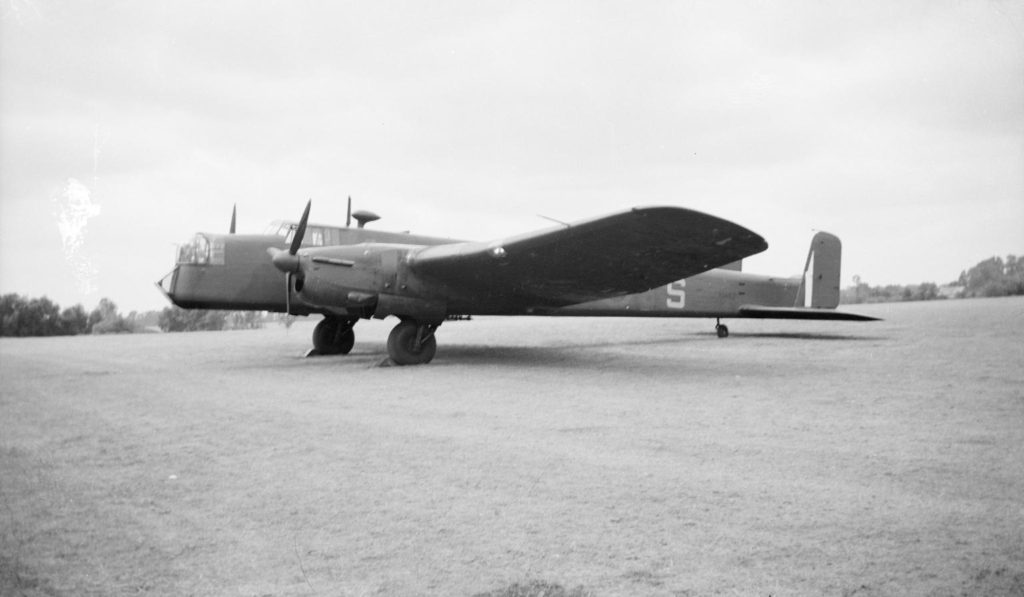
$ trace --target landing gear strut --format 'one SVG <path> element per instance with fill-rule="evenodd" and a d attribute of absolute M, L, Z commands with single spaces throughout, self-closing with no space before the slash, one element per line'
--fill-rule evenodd
<path fill-rule="evenodd" d="M 397 365 L 413 365 L 430 363 L 436 352 L 436 343 L 435 332 L 439 324 L 426 324 L 409 319 L 405 319 L 395 326 L 388 337 L 387 346 L 390 358 Z"/>
<path fill-rule="evenodd" d="M 322 321 L 318 323 L 313 333 L 313 341 L 314 347 L 307 356 L 322 355 L 348 354 L 352 350 L 354 343 L 354 333 L 352 329 L 356 320 L 344 320 L 336 317 L 326 316 Z"/>
<path fill-rule="evenodd" d="M 716 333 L 719 338 L 724 338 L 728 337 L 729 333 L 728 327 L 720 322 L 720 319 L 716 319 L 716 323 L 715 328 Z"/>

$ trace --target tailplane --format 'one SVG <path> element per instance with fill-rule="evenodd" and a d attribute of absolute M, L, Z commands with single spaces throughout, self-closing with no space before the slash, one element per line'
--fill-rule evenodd
<path fill-rule="evenodd" d="M 840 298 L 841 242 L 836 236 L 825 232 L 819 232 L 813 237 L 796 298 L 792 307 L 781 307 L 752 304 L 739 306 L 740 317 L 771 319 L 831 320 L 864 321 L 876 320 L 876 317 L 836 311 Z"/>
<path fill-rule="evenodd" d="M 818 232 L 812 240 L 799 290 L 794 307 L 834 309 L 838 306 L 840 297 L 841 242 L 838 237 L 826 232 Z"/>

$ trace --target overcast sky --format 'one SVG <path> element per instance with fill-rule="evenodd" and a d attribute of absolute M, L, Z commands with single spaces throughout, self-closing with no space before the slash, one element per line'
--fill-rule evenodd
<path fill-rule="evenodd" d="M 744 2 L 192 2 L 5 0 L 0 45 L 0 291 L 50 297 L 64 306 L 112 297 L 124 312 L 165 306 L 153 282 L 173 268 L 174 246 L 198 231 L 226 232 L 236 202 L 240 232 L 260 232 L 271 219 L 298 218 L 307 198 L 313 198 L 312 221 L 344 224 L 346 196 L 384 218 L 370 226 L 477 240 L 497 238 L 551 225 L 536 215 L 570 221 L 640 205 L 679 205 L 734 220 L 765 236 L 771 248 L 746 262 L 745 270 L 773 274 L 799 274 L 813 230 L 829 230 L 844 240 L 844 286 L 858 273 L 869 284 L 947 282 L 985 257 L 1024 253 L 1024 4 L 1018 1 Z"/>

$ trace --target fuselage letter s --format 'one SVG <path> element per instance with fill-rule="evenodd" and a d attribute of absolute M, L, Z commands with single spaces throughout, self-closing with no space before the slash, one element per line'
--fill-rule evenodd
<path fill-rule="evenodd" d="M 670 283 L 667 287 L 667 294 L 666 307 L 674 309 L 683 309 L 685 306 L 685 279 Z"/>

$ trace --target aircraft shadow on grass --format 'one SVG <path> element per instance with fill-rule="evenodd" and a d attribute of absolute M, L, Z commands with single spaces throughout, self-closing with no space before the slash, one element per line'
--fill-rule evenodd
<path fill-rule="evenodd" d="M 477 344 L 453 344 L 446 347 L 442 354 L 443 360 L 451 359 L 459 363 L 483 364 L 487 363 L 536 366 L 553 366 L 593 364 L 607 367 L 610 361 L 621 361 L 625 367 L 645 354 L 618 354 L 601 350 L 634 347 L 653 347 L 658 346 L 670 348 L 646 356 L 657 358 L 677 356 L 682 360 L 686 358 L 689 343 L 684 339 L 658 339 L 652 340 L 566 344 L 551 346 L 508 346 Z M 856 342 L 885 340 L 881 337 L 826 334 L 794 333 L 751 333 L 747 334 L 736 334 L 737 337 L 778 339 L 785 340 L 850 341 Z M 692 337 L 713 336 L 712 332 L 696 334 Z M 678 350 L 670 350 L 674 345 Z"/>
<path fill-rule="evenodd" d="M 610 363 L 621 362 L 626 368 L 645 354 L 608 352 L 607 349 L 655 347 L 664 347 L 659 351 L 646 355 L 653 358 L 678 357 L 684 360 L 692 342 L 705 340 L 707 336 L 715 336 L 713 332 L 701 332 L 676 338 L 558 344 L 545 346 L 527 346 L 488 344 L 450 344 L 442 351 L 439 365 L 449 361 L 453 364 L 500 365 L 519 367 L 607 367 Z M 738 338 L 790 340 L 876 342 L 887 338 L 876 336 L 850 335 L 812 333 L 762 333 L 752 332 L 733 334 Z M 358 346 L 349 354 L 310 360 L 325 363 L 349 362 L 364 367 L 391 366 L 387 350 L 365 345 Z"/>
<path fill-rule="evenodd" d="M 810 340 L 833 341 L 879 341 L 886 340 L 889 338 L 878 336 L 848 335 L 834 334 L 806 333 L 764 332 L 766 333 L 750 332 L 732 333 L 732 336 L 739 338 L 761 338 L 791 340 Z M 700 335 L 713 335 L 709 331 Z"/>
<path fill-rule="evenodd" d="M 602 352 L 587 352 L 583 349 L 606 348 L 614 345 L 607 344 L 584 346 L 508 346 L 481 344 L 452 344 L 446 347 L 438 361 L 438 365 L 497 365 L 523 368 L 542 367 L 556 367 L 607 366 L 610 354 Z M 290 366 L 330 366 L 349 365 L 359 368 L 395 367 L 385 348 L 357 347 L 347 355 L 329 355 L 312 358 L 298 354 Z M 261 365 L 253 368 L 265 368 Z"/>

